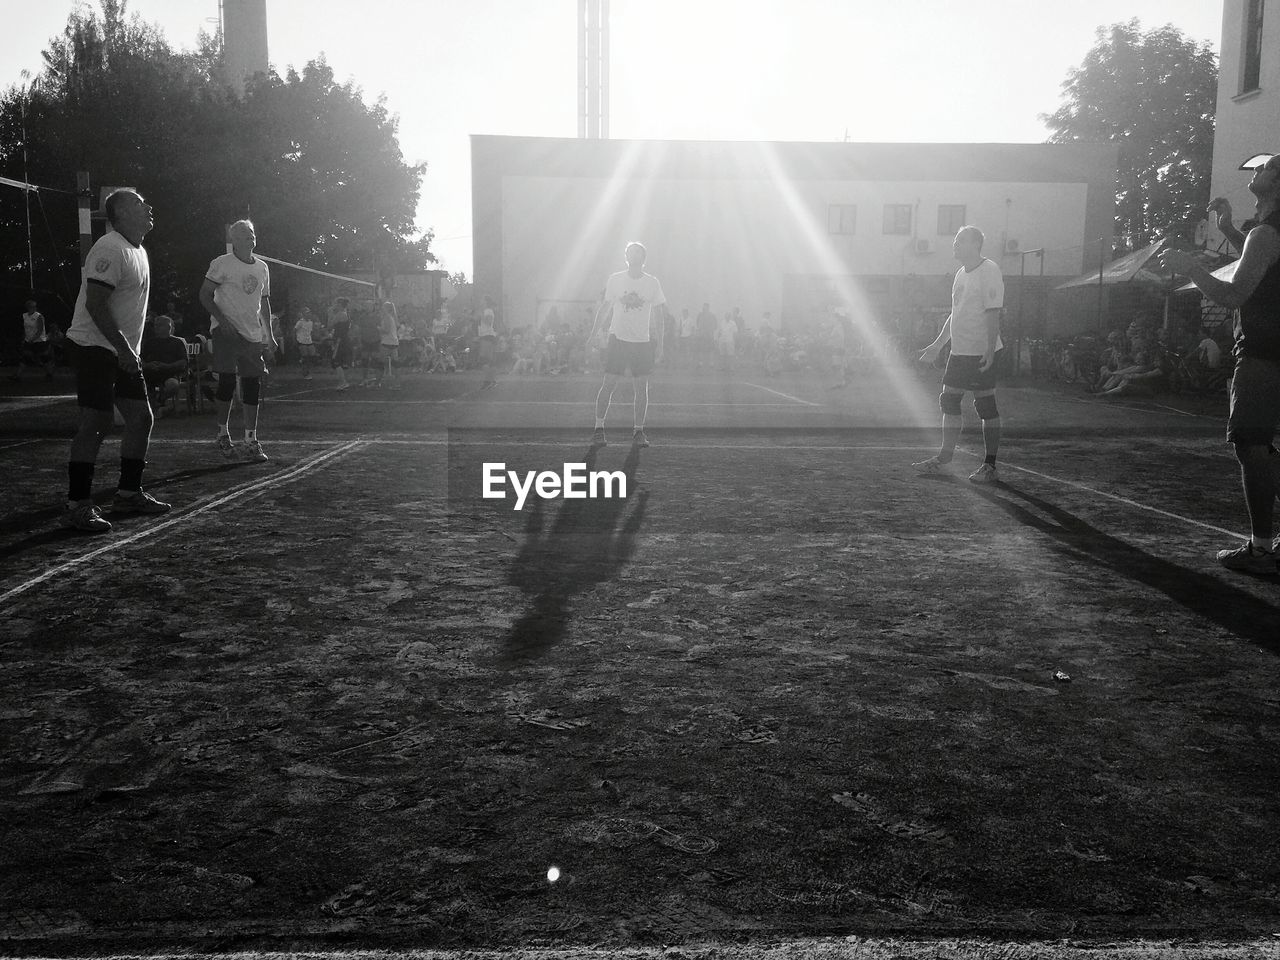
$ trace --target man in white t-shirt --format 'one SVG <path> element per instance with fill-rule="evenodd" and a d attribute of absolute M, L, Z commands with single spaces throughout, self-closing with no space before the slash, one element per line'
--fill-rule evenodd
<path fill-rule="evenodd" d="M 982 422 L 985 451 L 985 462 L 968 477 L 974 483 L 989 483 L 998 480 L 996 464 L 1000 435 L 1000 421 L 995 395 L 998 354 L 1001 349 L 1000 324 L 1004 292 L 1003 280 L 999 267 L 992 261 L 982 256 L 983 235 L 977 226 L 960 227 L 953 242 L 954 255 L 962 264 L 953 281 L 952 310 L 935 340 L 920 353 L 920 360 L 935 363 L 944 345 L 950 340 L 951 351 L 943 378 L 943 386 L 939 401 L 943 416 L 942 446 L 938 454 L 913 465 L 922 474 L 946 473 L 962 428 L 961 403 L 965 391 L 973 391 L 975 408 Z"/>
<path fill-rule="evenodd" d="M 266 358 L 275 352 L 276 342 L 271 322 L 269 269 L 263 260 L 254 256 L 256 233 L 251 220 L 239 220 L 228 229 L 233 252 L 214 258 L 199 291 L 200 304 L 210 313 L 213 345 L 213 368 L 218 377 L 216 400 L 219 428 L 217 443 L 219 451 L 230 460 L 240 455 L 230 437 L 229 423 L 231 407 L 239 377 L 245 435 L 244 458 L 254 462 L 267 461 L 257 435 L 261 379 L 267 373 Z"/>
<path fill-rule="evenodd" d="M 604 298 L 596 313 L 591 338 L 609 331 L 604 379 L 596 400 L 596 421 L 592 441 L 592 448 L 606 446 L 605 421 L 612 394 L 619 377 L 631 373 L 634 390 L 633 412 L 634 418 L 633 446 L 646 447 L 650 445 L 644 431 L 648 402 L 648 378 L 654 366 L 662 358 L 662 338 L 665 297 L 658 279 L 642 270 L 648 252 L 641 243 L 633 241 L 626 246 L 624 254 L 628 269 L 611 275 L 607 281 Z"/>
<path fill-rule="evenodd" d="M 299 356 L 304 372 L 304 380 L 312 380 L 311 368 L 317 356 L 317 351 L 313 337 L 315 324 L 308 307 L 302 306 L 301 315 L 294 325 L 294 337 L 299 349 Z"/>
<path fill-rule="evenodd" d="M 52 381 L 54 360 L 47 322 L 39 310 L 35 300 L 26 300 L 22 317 L 23 323 L 23 340 L 18 365 L 10 379 L 16 382 L 20 380 L 20 376 L 23 365 L 44 366 L 46 381 Z"/>
<path fill-rule="evenodd" d="M 67 526 L 84 532 L 105 533 L 112 527 L 92 501 L 91 488 L 96 461 L 103 438 L 113 428 L 113 407 L 124 420 L 119 484 L 110 509 L 117 513 L 163 514 L 171 508 L 142 490 L 141 481 L 154 420 L 141 367 L 140 353 L 149 294 L 149 259 L 141 241 L 154 225 L 151 206 L 133 189 L 114 190 L 105 202 L 104 211 L 111 229 L 93 245 L 85 262 L 85 274 L 67 336 L 68 357 L 75 371 L 80 412 L 78 430 L 70 448 Z"/>

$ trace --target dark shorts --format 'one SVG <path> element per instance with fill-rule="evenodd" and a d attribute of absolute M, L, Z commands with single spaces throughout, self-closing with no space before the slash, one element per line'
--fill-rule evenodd
<path fill-rule="evenodd" d="M 337 344 L 331 361 L 331 365 L 336 368 L 350 366 L 353 359 L 353 351 L 351 343 L 347 341 L 342 341 Z"/>
<path fill-rule="evenodd" d="M 262 377 L 268 372 L 262 352 L 264 346 L 261 342 L 251 341 L 227 329 L 224 325 L 220 325 L 212 332 L 212 346 L 213 350 L 212 369 L 219 374 L 238 374 L 243 377 Z"/>
<path fill-rule="evenodd" d="M 147 386 L 142 372 L 127 373 L 120 369 L 116 354 L 109 349 L 97 346 L 84 346 L 68 339 L 67 344 L 68 359 L 76 374 L 77 395 L 79 406 L 105 412 L 113 411 L 117 400 L 136 400 L 146 402 L 148 398 Z"/>
<path fill-rule="evenodd" d="M 996 372 L 1001 362 L 1003 350 L 997 352 L 993 361 L 986 371 L 980 371 L 982 356 L 951 354 L 948 359 L 943 378 L 943 385 L 964 391 L 985 391 L 995 389 L 997 380 Z"/>
<path fill-rule="evenodd" d="M 1280 418 L 1280 363 L 1249 357 L 1239 357 L 1236 361 L 1234 375 L 1230 384 L 1230 408 L 1227 436 L 1228 442 L 1246 446 L 1272 444 Z"/>
<path fill-rule="evenodd" d="M 496 343 L 496 337 L 490 336 L 483 336 L 479 338 L 478 351 L 481 361 L 487 363 L 492 361 L 495 353 Z"/>
<path fill-rule="evenodd" d="M 623 376 L 629 371 L 631 376 L 638 377 L 648 376 L 653 370 L 656 346 L 653 341 L 639 342 L 621 341 L 611 334 L 608 343 L 605 367 L 605 372 L 612 375 Z"/>
<path fill-rule="evenodd" d="M 299 354 L 300 358 L 314 358 L 318 355 L 317 346 L 313 343 L 311 344 L 298 344 Z"/>

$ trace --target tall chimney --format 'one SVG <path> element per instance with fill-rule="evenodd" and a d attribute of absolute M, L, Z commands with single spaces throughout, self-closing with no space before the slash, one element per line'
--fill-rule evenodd
<path fill-rule="evenodd" d="M 268 72 L 268 48 L 266 14 L 266 0 L 221 0 L 221 20 L 226 82 L 242 97 L 246 81 L 255 75 Z"/>

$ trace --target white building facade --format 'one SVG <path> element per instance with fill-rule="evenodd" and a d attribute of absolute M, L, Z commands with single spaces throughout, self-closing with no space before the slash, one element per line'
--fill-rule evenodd
<path fill-rule="evenodd" d="M 950 244 L 959 225 L 976 224 L 988 238 L 984 250 L 1008 274 L 1040 275 L 1040 258 L 1023 252 L 1043 248 L 1045 278 L 1071 278 L 1097 265 L 1100 252 L 1111 248 L 1116 158 L 1113 145 L 1049 144 L 858 144 L 584 140 L 476 136 L 472 138 L 474 278 L 478 294 L 493 296 L 512 328 L 542 322 L 553 305 L 564 319 L 575 319 L 594 306 L 609 273 L 623 268 L 623 249 L 628 240 L 641 240 L 649 250 L 647 269 L 660 278 L 671 309 L 696 314 L 706 302 L 719 314 L 739 307 L 752 327 L 768 312 L 775 327 L 805 326 L 841 304 L 886 326 L 896 317 L 946 306 L 956 265 Z"/>
<path fill-rule="evenodd" d="M 1231 202 L 1237 224 L 1251 216 L 1256 202 L 1246 187 L 1253 174 L 1238 169 L 1241 162 L 1257 152 L 1280 152 L 1280 3 L 1263 0 L 1224 0 L 1211 183 L 1212 196 L 1224 196 Z M 1210 244 L 1217 247 L 1222 237 L 1211 223 Z"/>

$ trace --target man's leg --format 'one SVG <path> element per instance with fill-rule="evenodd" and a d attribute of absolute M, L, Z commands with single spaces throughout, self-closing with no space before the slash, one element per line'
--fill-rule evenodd
<path fill-rule="evenodd" d="M 644 447 L 649 446 L 649 442 L 645 434 L 644 428 L 648 404 L 648 393 L 649 381 L 648 376 L 633 376 L 632 381 L 634 393 L 633 406 L 634 427 L 633 432 L 633 444 Z"/>
<path fill-rule="evenodd" d="M 121 444 L 121 458 L 120 479 L 116 489 L 124 493 L 141 493 L 142 472 L 145 466 L 150 437 L 154 424 L 154 416 L 147 399 L 117 398 L 116 405 L 124 422 Z"/>
<path fill-rule="evenodd" d="M 942 442 L 938 457 L 939 462 L 948 463 L 954 458 L 954 450 L 962 431 L 961 403 L 963 396 L 963 391 L 944 385 L 939 400 L 940 408 L 942 412 Z"/>
<path fill-rule="evenodd" d="M 265 462 L 268 458 L 262 449 L 257 433 L 260 409 L 261 380 L 259 376 L 240 376 L 242 406 L 245 432 L 245 454 L 247 459 L 256 462 Z"/>
<path fill-rule="evenodd" d="M 1001 422 L 997 406 L 994 389 L 975 391 L 974 398 L 974 406 L 981 420 L 985 452 L 984 463 L 968 478 L 974 482 L 990 482 L 997 479 L 996 466 L 1001 430 Z"/>
<path fill-rule="evenodd" d="M 596 401 L 596 407 L 595 428 L 592 440 L 594 446 L 605 446 L 605 434 L 604 430 L 606 418 L 612 395 L 619 375 L 606 371 Z"/>
<path fill-rule="evenodd" d="M 218 431 L 217 444 L 220 451 L 227 459 L 236 456 L 235 448 L 230 436 L 229 421 L 232 404 L 236 392 L 237 376 L 234 372 L 218 371 L 215 398 L 215 406 L 218 423 Z"/>
<path fill-rule="evenodd" d="M 1236 455 L 1241 467 L 1242 483 L 1251 525 L 1252 542 L 1255 547 L 1270 550 L 1272 546 L 1274 507 L 1277 490 L 1269 446 L 1260 444 L 1236 444 Z"/>

